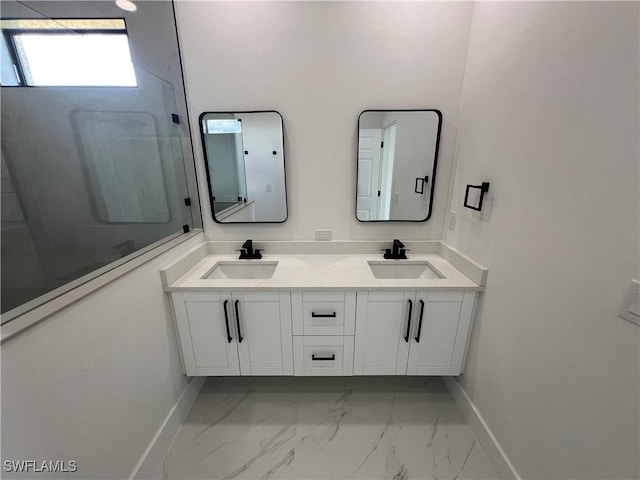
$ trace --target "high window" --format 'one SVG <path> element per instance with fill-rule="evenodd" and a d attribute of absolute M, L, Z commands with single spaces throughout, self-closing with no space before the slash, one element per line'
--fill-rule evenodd
<path fill-rule="evenodd" d="M 32 19 L 2 20 L 3 44 L 2 49 L 9 61 L 2 61 L 2 86 L 116 86 L 133 87 L 137 86 L 136 76 L 131 56 L 125 21 L 121 19 L 90 19 L 82 20 L 60 19 L 52 20 Z"/>

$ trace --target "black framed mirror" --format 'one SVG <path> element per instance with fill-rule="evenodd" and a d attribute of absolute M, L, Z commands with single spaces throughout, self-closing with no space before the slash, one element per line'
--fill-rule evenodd
<path fill-rule="evenodd" d="M 215 222 L 224 224 L 235 223 L 283 223 L 287 218 L 287 206 L 283 126 L 282 116 L 276 111 L 247 111 L 243 112 L 203 112 L 199 119 L 212 214 Z"/>
<path fill-rule="evenodd" d="M 442 118 L 442 112 L 433 109 L 421 110 L 366 110 L 361 113 L 358 120 L 357 178 L 356 195 L 356 218 L 361 222 L 387 222 L 391 221 L 424 222 L 430 218 L 432 210 Z"/>

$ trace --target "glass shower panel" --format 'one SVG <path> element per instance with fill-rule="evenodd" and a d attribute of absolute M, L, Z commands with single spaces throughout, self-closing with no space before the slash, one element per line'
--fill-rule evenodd
<path fill-rule="evenodd" d="M 185 225 L 193 226 L 184 161 L 192 161 L 189 129 L 180 112 L 185 112 L 183 89 L 135 64 L 137 87 L 3 87 L 0 98 L 2 171 L 2 263 L 1 306 L 3 323 L 49 299 L 130 259 L 141 249 L 181 234 Z M 165 18 L 168 23 L 164 32 L 174 29 L 172 4 L 165 2 L 149 2 L 144 9 L 154 9 L 154 19 Z M 119 10 L 110 2 L 76 2 L 76 12 L 86 5 L 95 19 L 98 7 L 105 9 L 105 18 Z M 180 70 L 179 59 L 168 52 L 165 64 Z M 39 18 L 37 12 L 19 11 L 26 18 Z M 134 59 L 143 54 L 134 50 Z M 3 9 L 2 15 L 12 13 Z"/>
<path fill-rule="evenodd" d="M 98 220 L 104 223 L 138 222 L 151 223 L 167 223 L 170 219 L 170 212 L 166 194 L 166 186 L 162 169 L 160 146 L 157 140 L 158 132 L 154 116 L 147 112 L 111 112 L 79 111 L 72 114 L 72 121 L 79 146 L 82 152 L 83 165 L 89 189 L 95 193 L 94 212 Z"/>

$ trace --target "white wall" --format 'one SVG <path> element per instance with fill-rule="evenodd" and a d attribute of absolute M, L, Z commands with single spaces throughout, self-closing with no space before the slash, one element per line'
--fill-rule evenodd
<path fill-rule="evenodd" d="M 2 345 L 2 460 L 77 460 L 77 478 L 127 478 L 186 385 L 187 379 L 182 373 L 168 297 L 163 293 L 159 271 L 202 241 L 203 234 L 193 238 L 72 305 L 59 313 Z M 44 475 L 48 478 L 70 478 L 68 474 Z M 11 478 L 11 474 L 3 473 L 3 478 Z"/>
<path fill-rule="evenodd" d="M 440 239 L 448 194 L 471 12 L 471 3 L 294 2 L 201 2 L 180 0 L 175 4 L 197 162 L 200 174 L 200 193 L 207 196 L 197 118 L 202 111 L 278 110 L 284 119 L 289 218 L 284 224 L 243 226 L 217 225 L 212 221 L 208 202 L 202 201 L 206 237 L 212 240 L 273 239 L 312 239 L 316 228 L 334 229 L 334 239 Z M 404 108 L 437 108 L 443 112 L 444 120 L 433 217 L 429 222 L 416 224 L 359 224 L 355 218 L 357 117 L 364 109 L 400 109 Z"/>
<path fill-rule="evenodd" d="M 459 212 L 456 231 L 447 231 L 447 241 L 490 269 L 481 317 L 476 324 L 462 384 L 523 478 L 639 478 L 639 328 L 616 316 L 630 279 L 639 275 L 639 75 L 639 3 L 501 2 L 475 4 L 461 110 L 456 180 L 451 207 Z M 481 215 L 461 207 L 466 183 L 492 182 L 488 212 Z"/>

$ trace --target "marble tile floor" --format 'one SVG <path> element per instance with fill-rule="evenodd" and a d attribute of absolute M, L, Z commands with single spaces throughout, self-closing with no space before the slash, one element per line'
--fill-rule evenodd
<path fill-rule="evenodd" d="M 496 474 L 469 427 L 462 418 L 441 379 L 436 377 L 212 377 L 207 379 L 191 411 L 154 475 L 156 479 L 398 479 L 495 479 Z"/>

